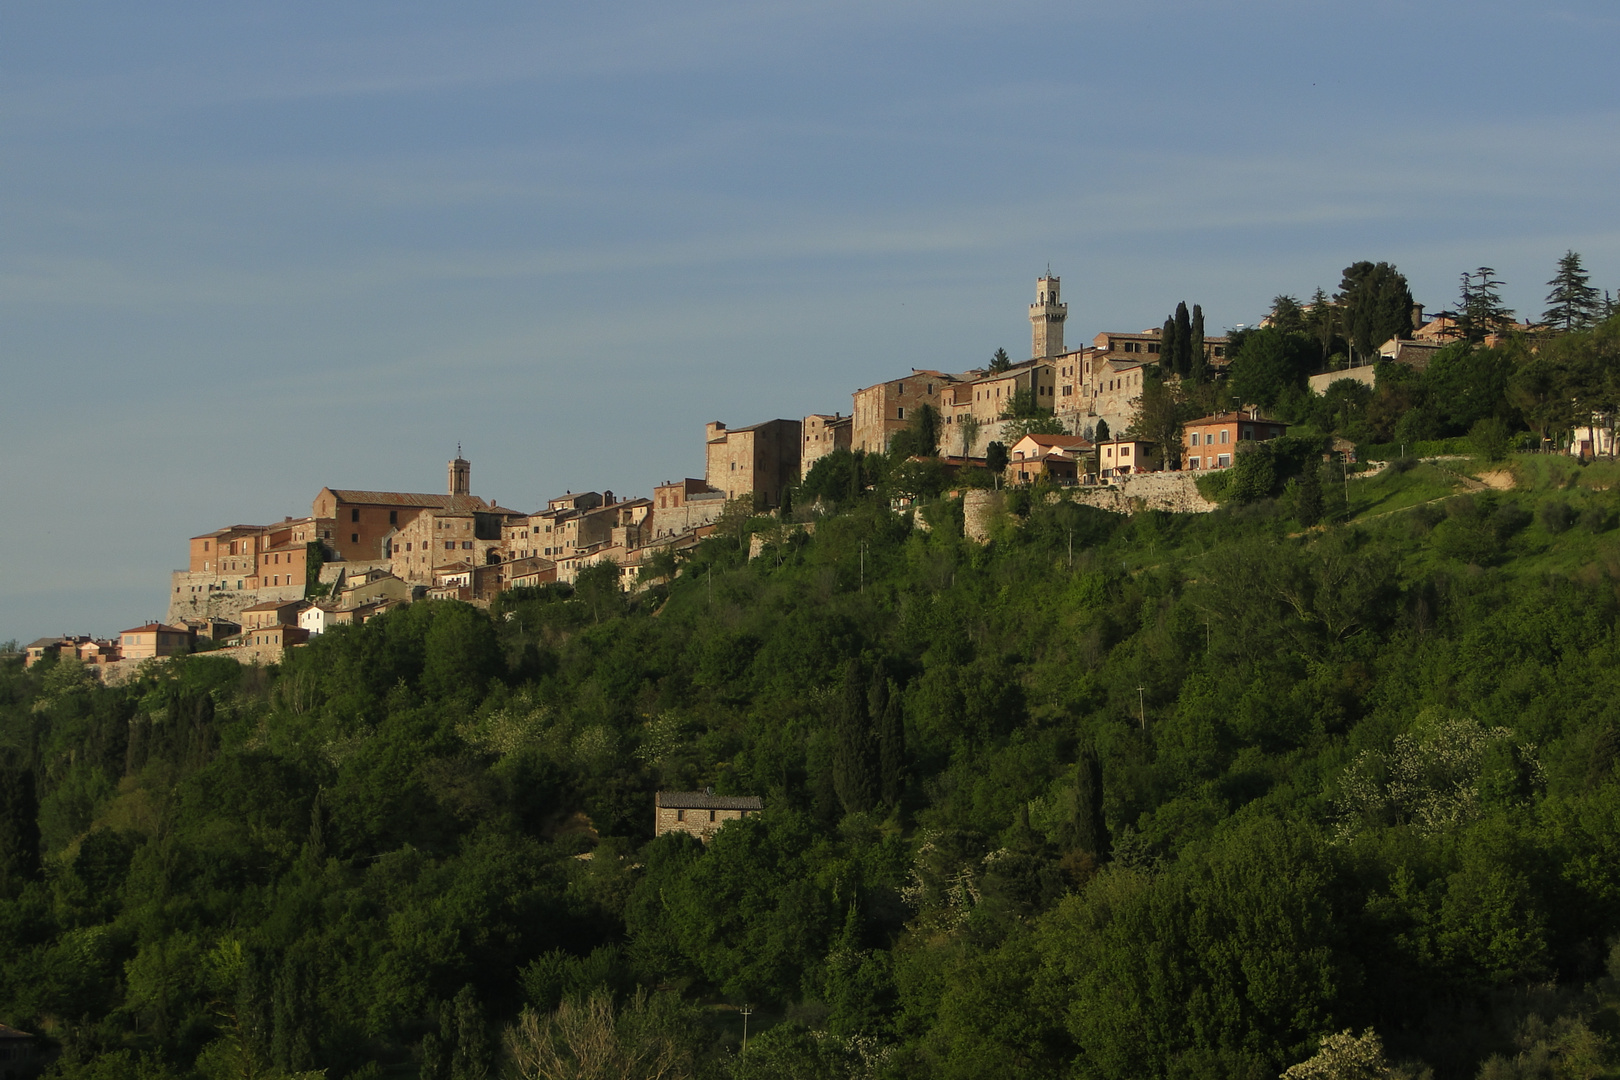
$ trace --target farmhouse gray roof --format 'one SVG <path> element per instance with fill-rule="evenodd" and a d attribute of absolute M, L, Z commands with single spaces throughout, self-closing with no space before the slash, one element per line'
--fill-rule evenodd
<path fill-rule="evenodd" d="M 660 808 L 730 810 L 763 810 L 762 798 L 755 796 L 731 796 L 717 795 L 703 791 L 688 791 L 684 792 L 657 792 L 655 805 Z"/>

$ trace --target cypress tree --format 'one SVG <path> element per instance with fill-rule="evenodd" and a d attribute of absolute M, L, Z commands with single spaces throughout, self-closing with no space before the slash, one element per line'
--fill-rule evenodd
<path fill-rule="evenodd" d="M 1076 847 L 1091 854 L 1098 866 L 1107 861 L 1111 852 L 1111 841 L 1103 812 L 1103 781 L 1101 763 L 1094 749 L 1088 747 L 1081 752 L 1076 768 L 1076 789 L 1074 831 Z"/>
<path fill-rule="evenodd" d="M 1300 524 L 1308 529 L 1321 521 L 1323 506 L 1323 494 L 1319 466 L 1314 461 L 1307 464 L 1300 478 L 1296 500 L 1296 517 Z"/>
<path fill-rule="evenodd" d="M 1166 373 L 1179 374 L 1176 367 L 1180 350 L 1177 341 L 1177 328 L 1173 317 L 1166 319 L 1161 331 L 1160 356 L 1160 366 Z"/>
<path fill-rule="evenodd" d="M 1206 375 L 1205 347 L 1204 343 L 1205 335 L 1204 316 L 1200 305 L 1195 304 L 1192 309 L 1191 332 L 1189 344 L 1189 373 L 1193 382 L 1200 384 L 1205 381 Z"/>
<path fill-rule="evenodd" d="M 884 679 L 882 708 L 874 708 L 873 716 L 877 717 L 882 801 L 888 806 L 898 808 L 903 797 L 905 784 L 906 754 L 903 708 L 899 687 L 891 680 Z"/>
<path fill-rule="evenodd" d="M 1192 331 L 1190 315 L 1185 301 L 1178 303 L 1174 316 L 1176 331 L 1177 356 L 1175 369 L 1177 374 L 1185 377 L 1190 375 L 1192 368 Z"/>
<path fill-rule="evenodd" d="M 38 807 L 33 771 L 19 755 L 8 754 L 0 760 L 0 897 L 16 897 L 26 882 L 38 879 L 41 870 Z"/>
<path fill-rule="evenodd" d="M 870 811 L 877 803 L 880 783 L 869 709 L 868 694 L 859 663 L 852 659 L 846 666 L 842 698 L 835 729 L 834 779 L 835 789 L 846 814 Z"/>

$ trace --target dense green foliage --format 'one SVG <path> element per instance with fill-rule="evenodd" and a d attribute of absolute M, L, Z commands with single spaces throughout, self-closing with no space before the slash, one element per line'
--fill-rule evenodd
<path fill-rule="evenodd" d="M 503 596 L 492 611 L 429 601 L 326 634 L 269 672 L 198 655 L 109 689 L 71 662 L 0 668 L 0 1018 L 59 1041 L 61 1077 L 329 1075 L 581 1075 L 587 1058 L 624 1075 L 865 1076 L 1275 1077 L 1339 1031 L 1375 1029 L 1389 1058 L 1423 1060 L 1442 1077 L 1570 1075 L 1582 1059 L 1612 1070 L 1620 954 L 1620 540 L 1615 466 L 1520 455 L 1518 491 L 1461 493 L 1458 473 L 1429 464 L 1363 479 L 1328 472 L 1282 443 L 1266 459 L 1285 487 L 1207 516 L 1117 515 L 1014 492 L 987 548 L 962 540 L 959 503 L 925 506 L 926 532 L 861 483 L 862 457 L 838 458 L 813 537 L 742 519 L 638 598 L 619 594 L 614 575 Z M 764 815 L 723 827 L 711 843 L 651 835 L 653 791 L 703 788 L 764 796 Z M 737 1057 L 741 1002 L 757 1004 L 747 1057 Z M 765 556 L 746 560 L 748 531 L 768 537 Z M 1300 535 L 1296 514 L 1336 523 Z"/>

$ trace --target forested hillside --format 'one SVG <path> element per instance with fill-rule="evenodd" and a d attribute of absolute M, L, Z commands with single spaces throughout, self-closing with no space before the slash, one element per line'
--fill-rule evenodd
<path fill-rule="evenodd" d="M 348 1076 L 607 1076 L 1270 1077 L 1323 1050 L 1444 1077 L 1615 1076 L 1620 927 L 1620 640 L 1620 467 L 1526 454 L 1494 468 L 1512 490 L 1465 490 L 1485 460 L 1405 465 L 1318 484 L 1324 527 L 1297 522 L 1300 485 L 1205 516 L 1122 515 L 1018 493 L 986 547 L 962 540 L 959 501 L 899 514 L 871 493 L 845 499 L 806 537 L 759 519 L 709 540 L 668 582 L 630 599 L 598 573 L 565 588 L 505 596 L 490 613 L 456 603 L 421 603 L 323 636 L 269 672 L 198 654 L 111 689 L 68 661 L 0 672 L 5 763 L 0 828 L 0 1020 L 56 1040 L 60 1078 Z M 707 787 L 765 798 L 764 815 L 724 827 L 708 847 L 681 835 L 651 839 L 653 791 Z M 774 540 L 749 562 L 750 528 Z"/>

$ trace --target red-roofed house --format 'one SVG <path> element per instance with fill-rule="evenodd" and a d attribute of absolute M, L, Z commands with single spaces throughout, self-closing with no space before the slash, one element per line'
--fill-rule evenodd
<path fill-rule="evenodd" d="M 1186 422 L 1183 426 L 1182 470 L 1191 471 L 1227 468 L 1231 465 L 1240 444 L 1267 441 L 1285 435 L 1288 426 L 1283 422 L 1264 417 L 1256 406 L 1241 410 L 1212 415 Z"/>

